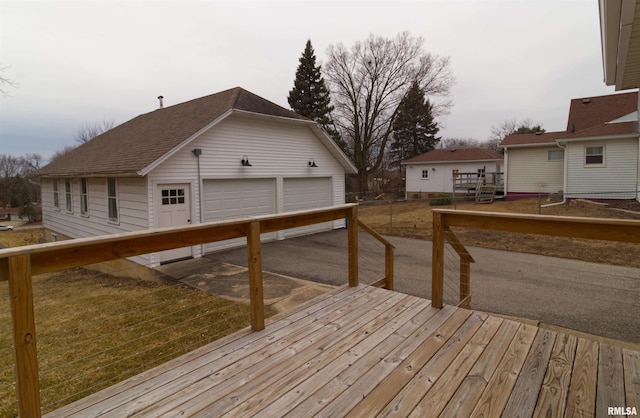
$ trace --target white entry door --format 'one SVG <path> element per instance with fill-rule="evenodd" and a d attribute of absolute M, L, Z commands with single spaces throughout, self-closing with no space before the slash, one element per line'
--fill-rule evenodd
<path fill-rule="evenodd" d="M 158 227 L 165 227 L 184 226 L 191 223 L 190 184 L 162 184 L 158 186 L 157 192 L 158 222 Z M 192 247 L 184 247 L 171 250 L 164 251 L 160 253 L 160 262 L 165 263 L 170 261 L 188 258 L 192 256 Z"/>

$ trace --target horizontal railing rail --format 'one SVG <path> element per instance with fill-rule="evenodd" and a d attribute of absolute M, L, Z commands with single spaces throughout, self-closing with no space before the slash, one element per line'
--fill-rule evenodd
<path fill-rule="evenodd" d="M 451 227 L 456 227 L 542 235 L 635 243 L 640 243 L 640 221 L 633 220 L 539 215 L 517 214 L 440 209 L 433 209 L 432 285 L 432 306 L 439 308 L 443 308 L 444 252 L 445 239 L 451 236 Z"/>
<path fill-rule="evenodd" d="M 0 250 L 0 281 L 9 281 L 16 376 L 16 393 L 18 401 L 18 412 L 21 417 L 41 417 L 40 393 L 32 280 L 33 275 L 50 272 L 182 247 L 192 246 L 235 238 L 246 237 L 249 275 L 251 323 L 252 330 L 264 329 L 264 306 L 262 282 L 262 262 L 260 234 L 347 218 L 348 230 L 348 281 L 350 286 L 358 286 L 358 230 L 357 205 L 349 204 L 312 210 L 184 226 L 123 233 L 99 237 L 78 239 L 19 247 Z"/>

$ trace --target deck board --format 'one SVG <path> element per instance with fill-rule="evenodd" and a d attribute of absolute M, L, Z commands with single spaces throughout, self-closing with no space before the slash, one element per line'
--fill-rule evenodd
<path fill-rule="evenodd" d="M 318 416 L 322 417 L 421 416 L 457 417 L 462 416 L 598 416 L 610 406 L 640 406 L 640 355 L 636 351 L 559 332 L 542 329 L 510 320 L 451 306 L 436 310 L 424 299 L 367 286 L 339 288 L 268 320 L 266 329 L 258 332 L 243 330 L 50 413 L 47 417 L 198 416 Z"/>

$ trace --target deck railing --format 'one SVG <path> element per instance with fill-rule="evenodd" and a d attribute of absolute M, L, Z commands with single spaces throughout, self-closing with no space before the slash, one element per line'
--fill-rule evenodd
<path fill-rule="evenodd" d="M 450 228 L 458 227 L 509 232 L 567 237 L 635 243 L 640 243 L 640 221 L 632 220 L 555 216 L 516 214 L 440 209 L 433 209 L 432 282 L 432 306 L 439 308 L 443 308 L 444 254 L 445 238 L 455 247 L 463 247 L 455 249 L 459 252 L 464 248 L 461 243 L 453 244 L 451 237 L 455 237 Z M 463 283 L 462 264 L 461 254 L 461 294 L 463 288 L 469 289 L 469 283 Z M 466 296 L 470 298 L 470 292 Z"/>
<path fill-rule="evenodd" d="M 357 205 L 352 204 L 312 210 L 217 222 L 206 223 L 174 228 L 166 228 L 119 234 L 100 237 L 79 239 L 0 250 L 0 281 L 8 280 L 11 305 L 16 373 L 16 387 L 18 402 L 18 412 L 21 417 L 41 417 L 40 395 L 32 281 L 34 275 L 161 251 L 242 237 L 246 236 L 250 291 L 250 306 L 251 326 L 254 331 L 265 328 L 260 234 L 347 218 L 348 232 L 348 282 L 350 286 L 358 286 L 358 226 L 379 239 L 385 240 L 357 219 Z M 386 250 L 385 278 L 376 284 L 383 287 L 393 289 L 393 246 L 383 240 Z"/>

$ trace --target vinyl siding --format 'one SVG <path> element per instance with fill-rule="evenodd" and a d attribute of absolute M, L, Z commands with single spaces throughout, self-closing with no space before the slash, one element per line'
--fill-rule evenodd
<path fill-rule="evenodd" d="M 60 209 L 53 209 L 53 180 L 49 178 L 42 178 L 43 226 L 53 232 L 73 238 L 82 238 L 148 229 L 146 178 L 118 178 L 117 182 L 119 222 L 115 223 L 108 220 L 107 197 L 107 183 L 106 178 L 91 178 L 87 179 L 88 207 L 88 214 L 84 215 L 80 213 L 80 178 L 71 178 L 73 211 L 69 212 L 65 210 L 64 189 L 64 179 L 58 179 L 58 188 L 60 196 Z M 138 261 L 147 259 L 144 257 L 131 258 Z"/>
<path fill-rule="evenodd" d="M 568 166 L 568 184 L 567 197 L 572 198 L 632 199 L 636 197 L 638 186 L 638 138 L 624 139 L 596 141 L 573 142 L 569 143 L 567 148 Z M 604 146 L 604 164 L 600 166 L 591 166 L 585 165 L 585 146 Z"/>
<path fill-rule="evenodd" d="M 564 161 L 560 160 L 548 161 L 548 151 L 555 150 L 562 150 L 558 147 L 534 147 L 530 148 L 511 148 L 507 150 L 508 156 L 507 179 L 507 194 L 512 195 L 520 193 L 555 193 L 564 189 Z"/>
<path fill-rule="evenodd" d="M 410 193 L 452 193 L 453 185 L 452 173 L 455 168 L 461 173 L 476 172 L 480 169 L 485 168 L 487 173 L 492 173 L 496 172 L 496 164 L 500 164 L 500 169 L 502 172 L 503 162 L 496 163 L 495 161 L 478 161 L 474 162 L 442 163 L 437 162 L 406 165 L 406 186 L 408 197 Z M 429 179 L 423 179 L 422 177 L 422 170 L 429 170 Z"/>
<path fill-rule="evenodd" d="M 284 212 L 284 200 L 282 190 L 283 179 L 307 177 L 332 177 L 332 205 L 344 204 L 345 200 L 344 170 L 341 166 L 307 126 L 269 121 L 238 115 L 232 115 L 211 128 L 157 167 L 148 175 L 153 185 L 165 182 L 192 182 L 194 219 L 200 219 L 199 186 L 197 179 L 197 158 L 191 151 L 197 148 L 203 150 L 200 157 L 201 179 L 236 179 L 269 178 L 276 179 L 277 188 L 276 213 Z M 248 158 L 252 167 L 244 167 L 239 163 L 245 154 Z M 310 158 L 314 159 L 318 167 L 312 168 L 307 165 Z M 343 222 L 336 222 L 336 227 L 343 226 Z"/>

